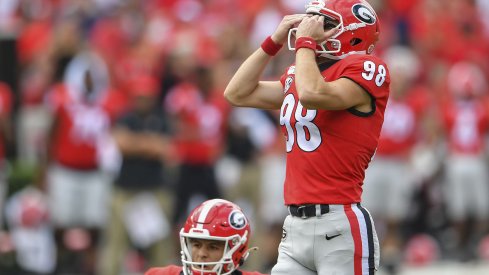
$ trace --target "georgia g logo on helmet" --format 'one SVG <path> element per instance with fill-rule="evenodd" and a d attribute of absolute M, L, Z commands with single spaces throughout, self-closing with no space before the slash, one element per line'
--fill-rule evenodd
<path fill-rule="evenodd" d="M 371 25 L 375 23 L 376 21 L 376 16 L 374 12 L 369 8 L 366 6 L 362 4 L 356 4 L 352 7 L 352 11 L 355 17 L 361 21 L 367 24 Z"/>
<path fill-rule="evenodd" d="M 229 223 L 233 228 L 238 229 L 242 229 L 246 226 L 247 222 L 245 215 L 241 212 L 239 211 L 233 211 L 229 216 Z"/>

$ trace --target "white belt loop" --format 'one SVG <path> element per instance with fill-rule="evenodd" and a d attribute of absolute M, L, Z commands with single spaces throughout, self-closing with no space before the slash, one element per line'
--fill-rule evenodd
<path fill-rule="evenodd" d="M 320 217 L 321 215 L 321 206 L 320 204 L 316 204 L 315 207 L 316 217 Z"/>

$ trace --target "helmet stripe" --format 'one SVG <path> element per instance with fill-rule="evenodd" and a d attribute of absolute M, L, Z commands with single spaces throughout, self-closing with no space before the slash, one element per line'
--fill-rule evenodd
<path fill-rule="evenodd" d="M 197 223 L 198 223 L 196 228 L 201 229 L 203 229 L 203 224 L 205 221 L 209 212 L 216 204 L 220 203 L 227 202 L 227 201 L 220 199 L 212 199 L 214 200 L 210 200 L 204 203 L 198 219 L 197 218 Z"/>

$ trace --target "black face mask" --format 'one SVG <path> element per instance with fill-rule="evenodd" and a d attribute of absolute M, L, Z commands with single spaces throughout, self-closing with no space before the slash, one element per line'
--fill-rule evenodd
<path fill-rule="evenodd" d="M 323 15 L 325 14 L 315 13 L 309 13 L 313 15 L 318 15 L 324 17 L 324 21 L 323 28 L 325 31 L 335 28 L 339 25 L 339 21 L 329 16 Z"/>
<path fill-rule="evenodd" d="M 329 30 L 337 27 L 339 23 L 335 21 L 333 21 L 325 20 L 323 26 L 324 30 Z"/>

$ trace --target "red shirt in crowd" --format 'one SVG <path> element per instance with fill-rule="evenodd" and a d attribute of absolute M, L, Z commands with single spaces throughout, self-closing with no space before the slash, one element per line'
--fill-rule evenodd
<path fill-rule="evenodd" d="M 98 143 L 103 134 L 108 133 L 111 122 L 122 110 L 125 105 L 124 100 L 112 100 L 117 98 L 115 91 L 107 92 L 97 103 L 89 104 L 73 99 L 69 94 L 65 85 L 61 84 L 54 87 L 49 97 L 49 101 L 54 111 L 56 122 L 53 139 L 53 147 L 51 153 L 55 161 L 65 166 L 77 169 L 94 169 L 98 167 Z"/>
<path fill-rule="evenodd" d="M 12 109 L 12 92 L 8 85 L 5 84 L 0 82 L 0 116 L 4 119 L 9 119 L 10 114 Z M 3 139 L 3 135 L 0 135 L 0 160 L 5 158 L 5 140 Z"/>
<path fill-rule="evenodd" d="M 448 142 L 450 153 L 469 155 L 478 155 L 483 153 L 485 149 L 485 136 L 489 130 L 489 111 L 487 108 L 488 105 L 482 100 L 472 100 L 468 101 L 452 101 L 445 104 L 442 109 L 443 113 L 443 120 Z"/>
<path fill-rule="evenodd" d="M 182 162 L 193 164 L 213 164 L 220 153 L 223 145 L 227 115 L 229 107 L 224 100 L 221 93 L 215 93 L 206 99 L 194 85 L 187 83 L 183 83 L 173 88 L 166 97 L 165 107 L 168 113 L 171 114 L 176 125 L 175 142 Z"/>
<path fill-rule="evenodd" d="M 379 141 L 378 149 L 376 151 L 376 156 L 399 157 L 405 157 L 414 147 L 422 134 L 421 129 L 421 121 L 424 117 L 425 110 L 427 110 L 429 102 L 425 93 L 425 88 L 410 90 L 407 95 L 403 98 L 396 99 L 392 97 L 389 100 L 384 116 L 384 121 Z"/>

